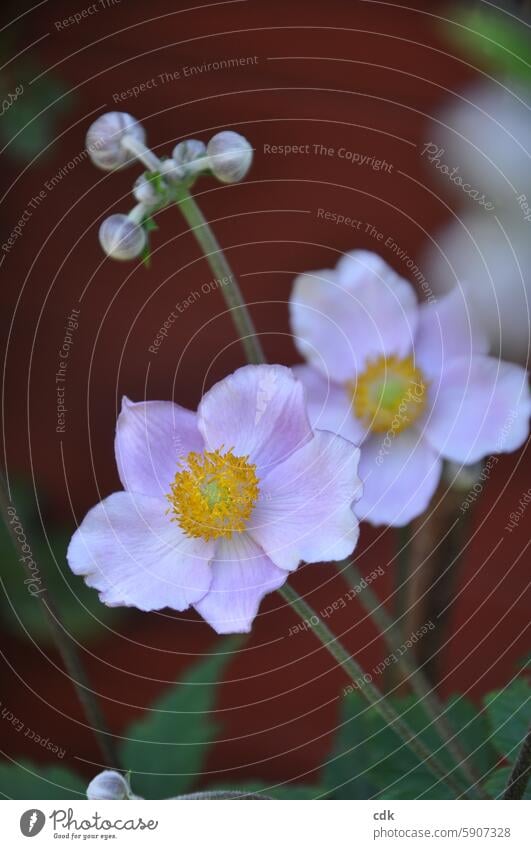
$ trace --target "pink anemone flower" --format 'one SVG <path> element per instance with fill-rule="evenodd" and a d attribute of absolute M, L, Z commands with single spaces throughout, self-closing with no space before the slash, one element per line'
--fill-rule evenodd
<path fill-rule="evenodd" d="M 355 251 L 342 257 L 334 269 L 300 275 L 295 281 L 290 302 L 291 324 L 297 346 L 308 364 L 293 369 L 306 388 L 311 424 L 337 433 L 362 446 L 359 470 L 364 492 L 355 509 L 359 517 L 374 524 L 403 526 L 426 510 L 440 480 L 444 458 L 459 464 L 473 464 L 491 453 L 511 452 L 523 444 L 529 432 L 530 398 L 527 372 L 523 368 L 487 355 L 487 340 L 467 310 L 458 288 L 436 301 L 418 304 L 414 288 L 373 252 Z"/>
<path fill-rule="evenodd" d="M 133 606 L 145 611 L 168 607 L 181 612 L 191 606 L 219 633 L 248 632 L 264 595 L 282 586 L 290 573 L 301 563 L 343 559 L 354 550 L 360 528 L 351 506 L 361 493 L 357 472 L 360 450 L 343 437 L 321 430 L 313 430 L 308 419 L 303 386 L 286 366 L 245 366 L 218 383 L 203 396 L 196 414 L 171 402 L 152 401 L 133 403 L 125 398 L 117 423 L 115 449 L 118 471 L 124 490 L 110 495 L 90 510 L 71 540 L 67 556 L 71 570 L 99 592 L 101 601 L 110 606 Z"/>

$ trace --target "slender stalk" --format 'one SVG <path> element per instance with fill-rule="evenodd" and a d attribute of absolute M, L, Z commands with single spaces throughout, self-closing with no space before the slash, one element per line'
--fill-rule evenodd
<path fill-rule="evenodd" d="M 215 276 L 224 283 L 221 289 L 249 363 L 261 364 L 266 362 L 264 354 L 250 314 L 236 278 L 210 226 L 204 217 L 202 212 L 183 181 L 168 179 L 170 196 L 174 199 L 191 231 L 203 252 Z M 133 136 L 126 135 L 122 140 L 121 144 L 152 172 L 160 171 L 162 161 L 145 145 Z"/>
<path fill-rule="evenodd" d="M 522 799 L 531 776 L 531 726 L 530 726 L 508 780 L 503 797 L 505 799 Z"/>
<path fill-rule="evenodd" d="M 215 276 L 225 283 L 220 287 L 224 297 L 249 362 L 255 364 L 265 363 L 265 357 L 251 317 L 236 278 L 226 259 L 222 250 L 215 236 L 195 200 L 185 187 L 176 188 L 178 206 L 193 234 L 201 248 Z"/>
<path fill-rule="evenodd" d="M 395 529 L 395 534 L 397 547 L 394 572 L 395 576 L 394 604 L 395 618 L 399 623 L 396 627 L 398 634 L 403 633 L 403 619 L 407 606 L 407 588 L 410 570 L 409 553 L 409 548 L 411 537 L 411 529 L 409 525 L 405 527 Z"/>
<path fill-rule="evenodd" d="M 445 710 L 422 670 L 413 663 L 407 654 L 402 654 L 395 657 L 395 663 L 410 685 L 412 690 L 421 701 L 426 712 L 445 744 L 471 785 L 482 798 L 489 798 L 481 786 L 481 778 L 475 771 L 473 764 L 469 762 L 470 755 L 464 751 L 445 715 Z M 368 584 L 356 596 L 379 629 L 382 636 L 391 652 L 395 651 L 403 638 L 403 634 Z M 345 561 L 338 565 L 342 575 L 351 589 L 357 589 L 364 579 L 354 562 Z"/>
<path fill-rule="evenodd" d="M 437 757 L 433 755 L 392 706 L 372 683 L 365 680 L 363 669 L 336 638 L 325 623 L 317 616 L 314 611 L 289 585 L 287 583 L 278 591 L 303 620 L 317 619 L 317 624 L 312 625 L 312 629 L 322 644 L 358 687 L 360 692 L 379 713 L 386 723 L 401 737 L 404 742 L 429 769 L 438 780 L 447 784 L 458 799 L 467 793 L 441 763 Z"/>
<path fill-rule="evenodd" d="M 187 794 L 171 798 L 178 800 L 244 800 L 248 799 L 255 800 L 271 800 L 274 798 L 264 794 L 251 792 L 224 790 L 218 791 L 206 791 Z"/>
<path fill-rule="evenodd" d="M 174 181 L 172 185 L 178 206 L 216 276 L 226 281 L 222 289 L 236 329 L 244 347 L 249 363 L 261 364 L 266 362 L 255 328 L 236 279 L 215 236 L 195 200 L 184 185 Z M 323 645 L 346 671 L 365 697 L 411 749 L 430 769 L 437 779 L 446 783 L 459 798 L 466 792 L 440 762 L 423 744 L 375 686 L 363 681 L 364 672 L 327 627 L 316 617 L 320 623 L 313 629 Z M 303 619 L 315 617 L 313 609 L 289 586 L 285 585 L 279 592 L 283 597 Z M 146 156 L 146 151 L 137 151 L 138 156 L 150 170 L 156 170 L 161 163 L 154 155 Z"/>
<path fill-rule="evenodd" d="M 441 678 L 442 648 L 445 642 L 449 619 L 454 609 L 453 605 L 459 572 L 461 568 L 466 529 L 469 525 L 472 507 L 463 515 L 458 508 L 464 497 L 463 491 L 443 481 L 432 501 L 436 508 L 432 508 L 430 514 L 414 521 L 415 532 L 411 544 L 414 572 L 408 586 L 408 613 L 407 630 L 412 633 L 423 623 L 430 620 L 436 625 L 417 646 L 417 661 L 425 670 L 426 677 L 435 685 Z"/>
<path fill-rule="evenodd" d="M 257 339 L 254 328 L 235 278 L 225 259 L 221 248 L 195 201 L 186 189 L 180 189 L 179 202 L 180 209 L 204 252 L 215 274 L 227 277 L 228 283 L 223 288 L 237 331 L 244 345 L 249 361 L 253 363 L 264 363 L 265 358 Z M 458 796 L 463 794 L 461 787 L 446 771 L 440 763 L 417 738 L 375 686 L 361 682 L 360 689 L 369 702 L 375 706 L 383 717 L 396 731 L 403 740 L 432 771 L 438 779 L 446 782 Z M 321 621 L 314 630 L 324 646 L 345 669 L 357 684 L 363 677 L 364 672 Z M 280 591 L 285 600 L 304 618 L 311 618 L 315 616 L 313 609 L 305 602 L 286 584 Z"/>
<path fill-rule="evenodd" d="M 111 768 L 120 768 L 115 751 L 111 735 L 96 697 L 90 686 L 87 675 L 74 643 L 68 638 L 66 630 L 51 598 L 43 577 L 39 572 L 38 577 L 39 590 L 37 596 L 54 642 L 69 677 L 73 684 L 80 702 L 107 764 Z M 33 547 L 25 528 L 19 536 L 15 530 L 20 521 L 10 497 L 4 474 L 0 470 L 0 512 L 14 548 L 30 583 L 36 581 L 35 574 L 31 571 L 28 560 L 31 556 Z M 30 548 L 30 554 L 26 549 Z"/>
<path fill-rule="evenodd" d="M 154 171 L 158 171 L 161 163 L 159 159 L 144 143 L 134 136 L 126 134 L 121 140 L 122 146 L 131 153 L 149 170 Z"/>

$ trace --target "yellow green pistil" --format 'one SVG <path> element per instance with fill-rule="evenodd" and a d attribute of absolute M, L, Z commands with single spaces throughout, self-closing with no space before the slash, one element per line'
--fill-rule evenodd
<path fill-rule="evenodd" d="M 347 389 L 352 395 L 355 414 L 371 431 L 383 433 L 391 429 L 398 433 L 409 427 L 421 414 L 425 408 L 427 385 L 421 370 L 416 367 L 411 356 L 403 359 L 392 356 L 382 356 L 368 362 L 366 369 L 354 380 L 347 383 Z"/>
<path fill-rule="evenodd" d="M 250 462 L 247 456 L 236 457 L 231 450 L 224 453 L 219 449 L 215 451 L 190 452 L 183 463 L 184 468 L 176 473 L 168 498 L 173 521 L 177 521 L 187 536 L 209 540 L 221 537 L 229 537 L 244 530 L 259 495 L 259 480 L 256 474 L 256 466 Z"/>

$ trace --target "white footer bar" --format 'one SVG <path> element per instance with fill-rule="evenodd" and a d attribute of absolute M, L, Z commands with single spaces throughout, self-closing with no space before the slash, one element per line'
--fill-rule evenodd
<path fill-rule="evenodd" d="M 324 847 L 363 849 L 367 847 L 406 846 L 412 849 L 480 846 L 501 849 L 529 849 L 531 845 L 531 803 L 496 801 L 408 801 L 386 802 L 364 801 L 259 801 L 245 800 L 245 804 L 232 801 L 138 801 L 116 802 L 68 801 L 38 802 L 4 801 L 0 803 L 2 827 L 2 845 L 44 847 L 66 845 L 169 847 L 214 847 L 218 849 L 273 849 Z"/>

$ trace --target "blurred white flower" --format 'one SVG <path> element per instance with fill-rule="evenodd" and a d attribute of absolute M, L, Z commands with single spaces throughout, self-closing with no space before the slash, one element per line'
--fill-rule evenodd
<path fill-rule="evenodd" d="M 500 84 L 488 83 L 477 84 L 464 90 L 459 98 L 454 97 L 449 105 L 445 107 L 430 129 L 434 141 L 444 148 L 447 160 L 458 166 L 462 175 L 492 198 L 497 206 L 508 203 L 515 204 L 515 196 L 523 193 L 531 194 L 531 99 L 529 91 L 512 82 L 506 88 Z"/>
<path fill-rule="evenodd" d="M 476 317 L 489 337 L 491 352 L 505 359 L 525 364 L 529 361 L 530 337 L 531 270 L 531 224 L 514 215 L 500 222 L 487 213 L 468 212 L 455 219 L 429 243 L 422 267 L 434 291 L 440 294 L 456 286 L 461 289 L 471 314 Z"/>
<path fill-rule="evenodd" d="M 454 96 L 428 130 L 432 143 L 444 150 L 444 161 L 458 170 L 459 177 L 494 204 L 494 210 L 489 210 L 465 195 L 460 185 L 461 210 L 447 226 L 429 242 L 424 260 L 425 272 L 435 293 L 444 293 L 457 285 L 462 290 L 470 312 L 478 319 L 488 335 L 492 353 L 525 365 L 529 362 L 530 328 L 531 270 L 531 94 L 518 83 L 509 81 L 505 84 L 481 83 L 465 89 L 460 98 Z M 453 188 L 451 175 L 429 163 L 427 167 L 449 191 Z"/>

